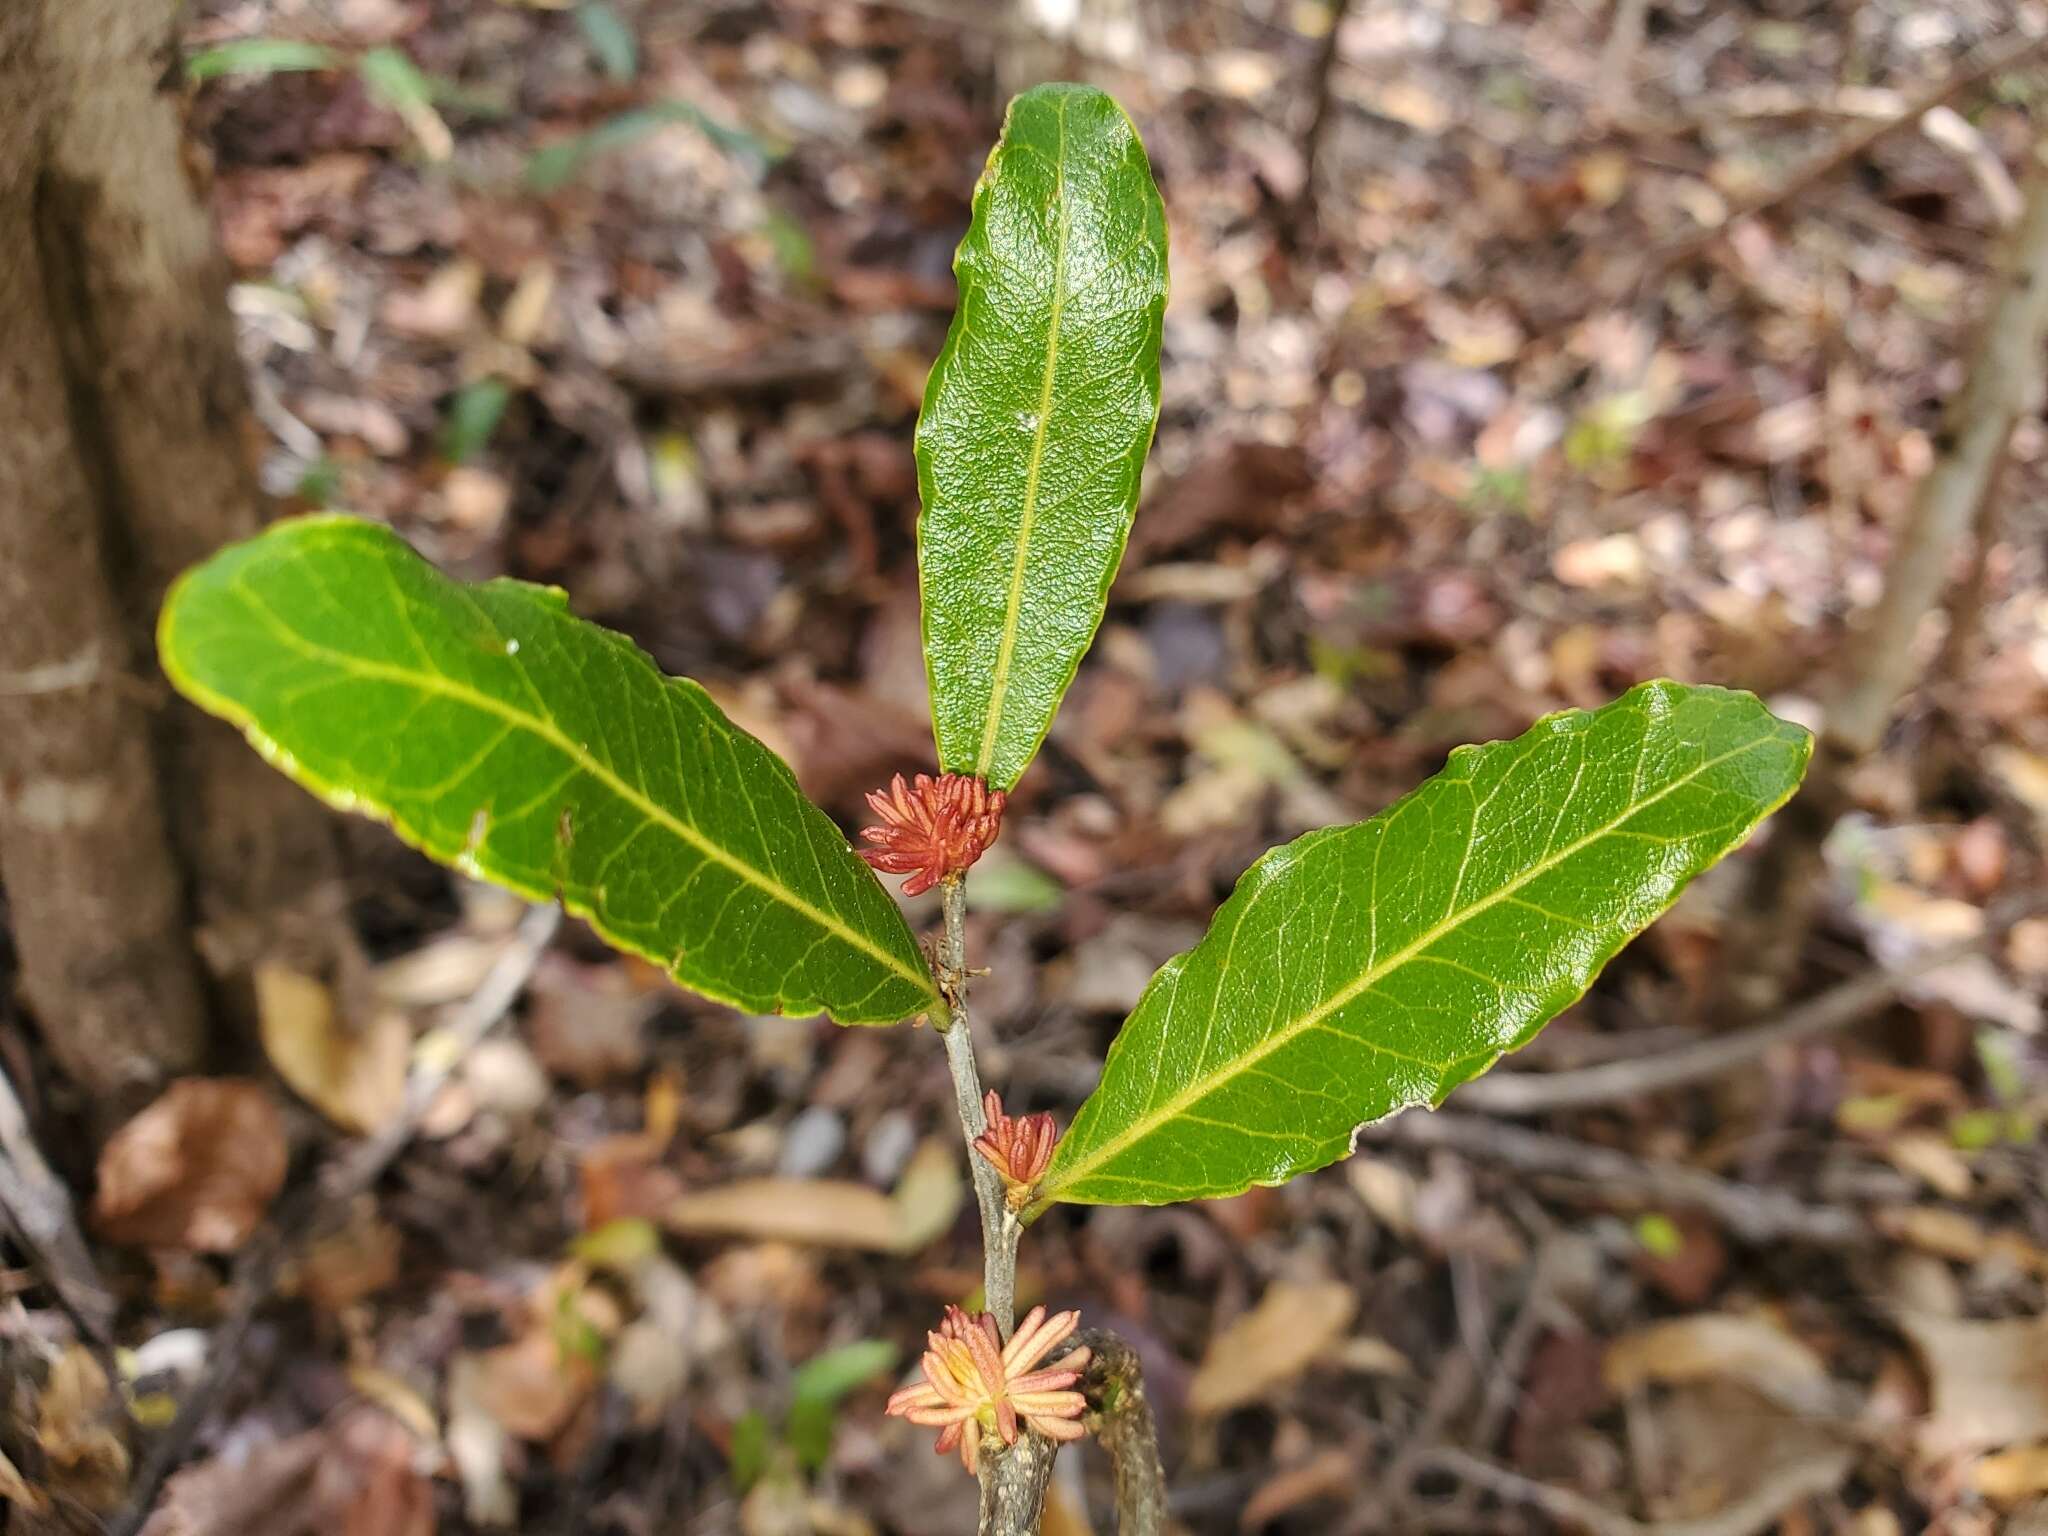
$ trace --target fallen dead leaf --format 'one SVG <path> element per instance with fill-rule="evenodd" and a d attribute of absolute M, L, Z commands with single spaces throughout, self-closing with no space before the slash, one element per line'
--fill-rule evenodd
<path fill-rule="evenodd" d="M 528 1037 L 536 1057 L 549 1072 L 587 1088 L 640 1070 L 646 1059 L 645 1024 L 662 1002 L 659 994 L 633 988 L 621 967 L 570 967 L 567 963 L 538 972 L 529 998 Z"/>
<path fill-rule="evenodd" d="M 284 1279 L 281 1289 L 303 1295 L 314 1307 L 331 1316 L 389 1287 L 398 1278 L 403 1241 L 397 1228 L 377 1216 L 374 1205 L 364 1201 L 340 1229 L 313 1240 Z"/>
<path fill-rule="evenodd" d="M 253 1080 L 188 1078 L 175 1081 L 154 1102 L 116 1131 L 100 1154 L 94 1214 L 95 1228 L 110 1241 L 153 1247 L 230 1253 L 247 1239 L 284 1183 L 288 1154 L 281 1116 L 263 1086 Z"/>
<path fill-rule="evenodd" d="M 1821 1359 L 1811 1348 L 1762 1316 L 1702 1313 L 1657 1324 L 1616 1339 L 1608 1348 L 1602 1368 L 1606 1387 L 1617 1393 L 1636 1392 L 1651 1384 L 1727 1381 L 1744 1385 L 1791 1410 L 1821 1414 L 1835 1407 L 1837 1392 Z"/>
<path fill-rule="evenodd" d="M 2048 1252 L 2020 1233 L 2011 1231 L 1992 1231 L 1967 1213 L 1944 1206 L 1927 1205 L 1883 1208 L 1873 1214 L 1873 1223 L 1881 1234 L 1926 1253 L 1959 1262 L 1972 1263 L 1995 1262 L 2007 1264 L 2029 1275 L 2048 1276 Z"/>
<path fill-rule="evenodd" d="M 1675 1386 L 1645 1410 L 1658 1444 L 1669 1448 L 1655 1492 L 1657 1505 L 1667 1524 L 1641 1527 L 1645 1531 L 1710 1528 L 1721 1536 L 1754 1536 L 1782 1525 L 1785 1517 L 1809 1499 L 1831 1493 L 1844 1482 L 1856 1460 L 1856 1449 L 1824 1421 L 1787 1410 L 1740 1385 L 1715 1380 Z"/>
<path fill-rule="evenodd" d="M 2008 1505 L 2048 1493 L 2048 1443 L 2026 1446 L 1984 1457 L 1970 1469 L 1969 1480 L 1980 1496 L 2000 1505 Z"/>
<path fill-rule="evenodd" d="M 1239 1514 L 1239 1530 L 1256 1531 L 1307 1503 L 1334 1498 L 1356 1491 L 1360 1474 L 1359 1458 L 1354 1450 L 1332 1446 L 1300 1464 L 1275 1473 L 1253 1491 Z"/>
<path fill-rule="evenodd" d="M 1921 1451 L 1931 1457 L 2036 1443 L 2048 1438 L 2048 1317 L 1981 1322 L 1912 1315 L 1899 1318 L 1899 1327 L 1920 1354 L 1928 1376 L 1931 1402 L 1917 1439 Z"/>
<path fill-rule="evenodd" d="M 19 1506 L 32 1515 L 42 1514 L 48 1507 L 48 1497 L 40 1490 L 29 1485 L 14 1464 L 4 1453 L 0 1451 L 0 1499 Z"/>
<path fill-rule="evenodd" d="M 365 1135 L 391 1124 L 403 1107 L 411 1036 L 402 1014 L 380 1008 L 358 1029 L 342 1018 L 329 989 L 320 981 L 274 963 L 257 967 L 254 980 L 260 1034 L 265 1053 L 286 1084 L 341 1129 Z"/>
<path fill-rule="evenodd" d="M 40 1394 L 36 1436 L 48 1467 L 47 1491 L 99 1512 L 117 1507 L 126 1495 L 130 1455 L 115 1428 L 120 1418 L 104 1371 L 88 1350 L 74 1344 L 56 1358 Z"/>
<path fill-rule="evenodd" d="M 447 1416 L 444 1440 L 462 1486 L 465 1517 L 474 1524 L 487 1527 L 511 1526 L 518 1516 L 518 1498 L 507 1471 L 506 1458 L 511 1448 L 511 1436 L 487 1409 L 484 1400 L 486 1373 L 477 1355 L 459 1353 L 450 1364 L 447 1387 Z"/>
<path fill-rule="evenodd" d="M 485 1413 L 508 1433 L 521 1439 L 545 1443 L 563 1429 L 597 1382 L 595 1367 L 584 1356 L 564 1349 L 553 1328 L 538 1325 L 518 1339 L 468 1357 L 472 1370 L 464 1403 Z"/>
<path fill-rule="evenodd" d="M 670 1230 L 687 1235 L 730 1236 L 887 1253 L 899 1251 L 902 1230 L 897 1207 L 889 1196 L 864 1184 L 841 1180 L 758 1178 L 687 1194 L 669 1204 L 659 1217 Z"/>
<path fill-rule="evenodd" d="M 432 1480 L 418 1467 L 419 1443 L 407 1429 L 374 1407 L 359 1405 L 338 1415 L 327 1427 L 261 1445 L 237 1457 L 221 1457 L 187 1469 L 172 1477 L 142 1536 L 434 1536 L 436 1525 Z"/>
<path fill-rule="evenodd" d="M 934 1135 L 921 1143 L 904 1169 L 890 1197 L 895 1217 L 895 1251 L 909 1255 L 925 1248 L 951 1228 L 965 1200 L 966 1186 L 955 1141 Z"/>
<path fill-rule="evenodd" d="M 1349 1286 L 1336 1282 L 1302 1285 L 1279 1281 L 1268 1288 L 1256 1306 L 1227 1325 L 1213 1339 L 1189 1386 L 1189 1410 L 1199 1415 L 1214 1415 L 1251 1402 L 1293 1380 L 1334 1346 L 1352 1319 L 1357 1298 Z"/>

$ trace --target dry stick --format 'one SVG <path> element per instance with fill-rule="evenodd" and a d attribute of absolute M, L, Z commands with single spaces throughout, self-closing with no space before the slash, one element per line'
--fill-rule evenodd
<path fill-rule="evenodd" d="M 1631 1099 L 1720 1076 L 1761 1057 L 1774 1048 L 1846 1028 L 1892 1002 L 1922 976 L 1989 948 L 2014 923 L 2048 902 L 2048 891 L 2035 891 L 1992 908 L 1979 935 L 1930 950 L 1894 968 L 1874 968 L 1804 1002 L 1772 1023 L 1643 1057 L 1619 1059 L 1591 1067 L 1547 1073 L 1523 1072 L 1495 1073 L 1456 1089 L 1453 1100 L 1460 1109 L 1509 1117 L 1583 1108 Z"/>
<path fill-rule="evenodd" d="M 1352 0 L 1324 0 L 1329 11 L 1328 24 L 1312 70 L 1313 110 L 1303 138 L 1303 179 L 1290 217 L 1295 244 L 1305 244 L 1316 210 L 1317 166 L 1333 103 L 1333 73 L 1339 50 L 1339 36 Z"/>
<path fill-rule="evenodd" d="M 78 1226 L 68 1193 L 42 1156 L 32 1136 L 25 1111 L 4 1071 L 0 1071 L 0 1216 L 17 1231 L 31 1261 L 84 1334 L 102 1346 L 109 1344 L 108 1328 L 114 1308 Z"/>
<path fill-rule="evenodd" d="M 995 1168 L 973 1146 L 987 1128 L 965 997 L 968 974 L 965 961 L 965 878 L 956 873 L 942 883 L 943 926 L 936 974 L 948 1008 L 947 1022 L 940 1027 L 980 1213 L 984 1247 L 984 1308 L 995 1317 L 1001 1335 L 1007 1340 L 1014 1327 L 1016 1258 L 1021 1229 Z M 985 1446 L 980 1458 L 981 1536 L 1037 1536 L 1057 1447 L 1034 1432 L 1026 1431 L 1012 1447 Z"/>
<path fill-rule="evenodd" d="M 1596 1186 L 1603 1197 L 1618 1196 L 1634 1201 L 1690 1205 L 1705 1211 L 1736 1236 L 1755 1245 L 1789 1239 L 1833 1249 L 1865 1247 L 1878 1236 L 1858 1212 L 1838 1207 L 1811 1206 L 1778 1191 L 1743 1185 L 1687 1167 L 1647 1162 L 1617 1151 L 1469 1115 L 1410 1113 L 1365 1129 L 1362 1136 L 1376 1142 L 1453 1150 L 1494 1161 L 1524 1174 L 1561 1176 Z"/>
<path fill-rule="evenodd" d="M 2019 38 L 2003 46 L 1981 49 L 1954 73 L 1908 100 L 1896 114 L 1859 127 L 1794 171 L 1787 179 L 1736 204 L 1719 224 L 1652 250 L 1644 280 L 1648 282 L 1708 250 L 1741 221 L 1797 198 L 1863 156 L 1881 142 L 1917 124 L 1924 115 L 1998 75 L 2022 65 L 2048 47 L 2048 35 Z"/>
<path fill-rule="evenodd" d="M 295 1243 L 316 1228 L 326 1212 L 345 1208 L 370 1188 L 413 1139 L 428 1108 L 461 1060 L 509 1012 L 560 924 L 559 906 L 532 907 L 478 986 L 443 1025 L 455 1047 L 410 1074 L 405 1105 L 392 1125 L 343 1156 L 239 1255 L 230 1282 L 236 1302 L 216 1331 L 208 1370 L 183 1401 L 172 1424 L 144 1462 L 128 1508 L 108 1522 L 106 1536 L 136 1536 L 163 1486 L 179 1465 L 226 1390 L 255 1317 L 272 1294 L 282 1260 Z"/>
<path fill-rule="evenodd" d="M 1644 34 L 1649 0 L 1616 0 L 1613 24 L 1599 60 L 1593 104 L 1602 119 L 1611 122 L 1623 116 L 1631 96 L 1631 77 Z"/>
<path fill-rule="evenodd" d="M 1081 1332 L 1078 1340 L 1093 1352 L 1080 1384 L 1089 1404 L 1084 1423 L 1111 1459 L 1118 1536 L 1161 1536 L 1166 1527 L 1167 1495 L 1154 1418 L 1144 1392 L 1141 1365 L 1136 1352 L 1117 1334 L 1100 1328 Z"/>
<path fill-rule="evenodd" d="M 1428 1451 L 1420 1458 L 1425 1467 L 1456 1477 L 1503 1498 L 1536 1506 L 1559 1523 L 1588 1530 L 1596 1536 L 1749 1536 L 1770 1526 L 1781 1513 L 1804 1499 L 1834 1492 L 1848 1473 L 1855 1452 L 1846 1448 L 1799 1460 L 1763 1479 L 1753 1490 L 1708 1517 L 1640 1522 L 1572 1491 L 1544 1484 L 1457 1449 L 1443 1448 Z"/>
<path fill-rule="evenodd" d="M 1874 749 L 1914 676 L 1913 648 L 1921 620 L 1933 607 L 1947 579 L 1951 554 L 1967 533 L 2025 395 L 2040 371 L 2040 347 L 2048 323 L 2048 136 L 2036 143 L 2028 171 L 2026 208 L 2008 255 L 2003 283 L 1981 331 L 1963 392 L 1954 399 L 1938 439 L 1941 454 L 1920 485 L 1853 673 L 1826 711 L 1826 735 L 1838 750 L 1860 755 Z"/>
<path fill-rule="evenodd" d="M 2028 170 L 2026 210 L 2009 246 L 1999 289 L 1978 333 L 1964 388 L 1950 403 L 1936 441 L 1938 458 L 1921 482 L 1889 563 L 1882 593 L 1831 690 L 1813 766 L 1754 869 L 1745 910 L 1752 914 L 1741 951 L 1755 957 L 1732 981 L 1726 1002 L 1738 1009 L 1771 1006 L 1795 964 L 1817 907 L 1821 845 L 1848 804 L 1846 780 L 1849 767 L 1875 749 L 1918 670 L 1914 652 L 1921 627 L 1948 581 L 1953 556 L 1970 529 L 2028 391 L 2038 375 L 2044 331 L 2048 331 L 2048 136 L 2036 141 Z"/>

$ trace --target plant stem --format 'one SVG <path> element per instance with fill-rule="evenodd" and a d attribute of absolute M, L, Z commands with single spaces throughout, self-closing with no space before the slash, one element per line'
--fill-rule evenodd
<path fill-rule="evenodd" d="M 1089 1329 L 1078 1337 L 1093 1352 L 1081 1384 L 1088 1401 L 1087 1426 L 1112 1461 L 1118 1536 L 1161 1536 L 1166 1526 L 1167 1501 L 1165 1479 L 1159 1456 L 1155 1422 L 1144 1392 L 1140 1364 L 1134 1349 L 1109 1330 Z"/>
<path fill-rule="evenodd" d="M 995 1168 L 974 1149 L 973 1142 L 988 1128 L 982 1105 L 983 1093 L 974 1056 L 965 992 L 967 978 L 964 935 L 965 905 L 964 877 L 954 877 L 943 884 L 944 929 L 939 952 L 939 979 L 952 1015 L 942 1032 L 981 1217 L 984 1246 L 984 1303 L 1006 1340 L 1014 1326 L 1016 1257 L 1021 1228 L 1006 1202 L 1004 1189 Z"/>
<path fill-rule="evenodd" d="M 981 1459 L 980 1536 L 1039 1536 L 1045 1504 L 1058 1445 L 1027 1428 L 1013 1447 L 984 1446 Z"/>
<path fill-rule="evenodd" d="M 936 974 L 948 1006 L 949 1019 L 940 1027 L 980 1212 L 984 1247 L 984 1309 L 993 1315 L 1005 1340 L 1014 1328 L 1016 1259 L 1021 1226 L 1008 1207 L 1002 1182 L 993 1166 L 972 1145 L 987 1128 L 965 997 L 968 973 L 965 961 L 965 878 L 956 874 L 942 884 L 943 927 Z M 1011 1448 L 985 1445 L 980 1460 L 980 1536 L 1038 1536 L 1057 1446 L 1028 1429 Z"/>

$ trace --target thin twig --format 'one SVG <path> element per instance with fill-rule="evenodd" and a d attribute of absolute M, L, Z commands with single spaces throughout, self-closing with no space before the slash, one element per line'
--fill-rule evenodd
<path fill-rule="evenodd" d="M 107 1346 L 114 1305 L 100 1278 L 77 1222 L 66 1188 L 46 1163 L 32 1136 L 25 1111 L 4 1071 L 0 1071 L 0 1215 L 18 1234 L 30 1260 L 83 1333 L 98 1344 Z"/>
<path fill-rule="evenodd" d="M 1407 1113 L 1363 1130 L 1365 1139 L 1426 1148 L 1446 1148 L 1500 1163 L 1523 1174 L 1560 1176 L 1595 1187 L 1600 1198 L 1626 1204 L 1669 1204 L 1699 1208 L 1739 1239 L 1754 1244 L 1791 1240 L 1827 1249 L 1867 1248 L 1878 1237 L 1860 1213 L 1845 1208 L 1808 1205 L 1779 1191 L 1743 1185 L 1688 1167 L 1643 1161 L 1622 1152 L 1472 1116 L 1449 1113 Z"/>
<path fill-rule="evenodd" d="M 1979 935 L 1928 951 L 1896 967 L 1874 967 L 1795 1007 L 1770 1024 L 1702 1040 L 1670 1051 L 1567 1071 L 1494 1073 L 1457 1089 L 1452 1099 L 1460 1109 L 1505 1116 L 1531 1115 L 1631 1100 L 1723 1075 L 1779 1047 L 1843 1029 L 1866 1018 L 1905 993 L 1917 979 L 1988 948 L 2015 922 L 2048 902 L 2048 891 L 2038 891 L 1992 908 Z"/>
<path fill-rule="evenodd" d="M 335 1161 L 326 1175 L 302 1191 L 297 1201 L 245 1247 L 235 1263 L 230 1283 L 235 1302 L 215 1333 L 207 1372 L 185 1397 L 176 1417 L 141 1466 L 128 1507 L 107 1523 L 107 1536 L 136 1536 L 163 1486 L 187 1454 L 227 1389 L 256 1316 L 272 1295 L 283 1258 L 331 1212 L 345 1208 L 367 1191 L 410 1143 L 440 1089 L 471 1048 L 508 1014 L 561 922 L 561 908 L 552 904 L 530 909 L 473 994 L 458 1006 L 445 1026 L 458 1046 L 411 1073 L 404 1107 L 392 1125 Z"/>
<path fill-rule="evenodd" d="M 965 879 L 956 874 L 942 884 L 943 927 L 936 974 L 947 1005 L 947 1021 L 940 1026 L 981 1218 L 984 1247 L 984 1309 L 995 1317 L 1000 1334 L 1007 1339 L 1014 1328 L 1016 1257 L 1021 1228 L 1007 1204 L 1001 1178 L 973 1144 L 987 1128 L 966 1000 Z M 1037 1536 L 1057 1446 L 1029 1430 L 1013 1446 L 987 1445 L 980 1456 L 981 1536 Z"/>
<path fill-rule="evenodd" d="M 1919 486 L 1887 571 L 1883 592 L 1865 630 L 1851 676 L 1827 707 L 1825 737 L 1839 751 L 1856 757 L 1873 750 L 1915 674 L 1914 651 L 1921 620 L 1933 607 L 1948 579 L 1951 555 L 1969 529 L 2022 402 L 2039 371 L 2039 348 L 2048 320 L 2048 136 L 2034 146 L 2025 213 L 2008 250 L 2004 281 L 1983 319 L 1965 385 L 1949 406 L 1937 444 L 1940 455 Z"/>
<path fill-rule="evenodd" d="M 1141 1366 L 1136 1352 L 1119 1336 L 1105 1329 L 1088 1329 L 1078 1337 L 1092 1352 L 1081 1385 L 1089 1405 L 1085 1423 L 1111 1460 L 1118 1536 L 1161 1536 L 1166 1529 L 1167 1493 L 1154 1418 L 1144 1392 Z"/>
<path fill-rule="evenodd" d="M 1721 223 L 1652 250 L 1646 280 L 1652 280 L 1697 256 L 1728 234 L 1739 223 L 1797 198 L 1851 164 L 1894 135 L 1915 125 L 1929 112 L 1997 76 L 2024 64 L 2048 46 L 2048 35 L 2018 38 L 2002 46 L 1981 49 L 1950 75 L 1909 99 L 1894 115 L 1859 126 L 1799 167 L 1780 183 L 1756 193 L 1731 208 Z"/>
<path fill-rule="evenodd" d="M 1317 172 L 1322 146 L 1327 133 L 1333 99 L 1333 70 L 1339 55 L 1339 39 L 1352 0 L 1325 0 L 1328 12 L 1326 28 L 1311 75 L 1312 112 L 1303 139 L 1303 178 L 1291 212 L 1292 235 L 1297 245 L 1306 245 L 1317 213 Z"/>
<path fill-rule="evenodd" d="M 1746 1494 L 1708 1517 L 1640 1522 L 1572 1491 L 1544 1484 L 1460 1450 L 1446 1447 L 1429 1450 L 1421 1459 L 1423 1468 L 1454 1476 L 1505 1499 L 1535 1506 L 1556 1521 L 1603 1536 L 1750 1536 L 1769 1527 L 1786 1510 L 1806 1498 L 1829 1494 L 1839 1487 L 1853 1461 L 1854 1451 L 1846 1447 L 1799 1459 L 1771 1472 Z"/>
<path fill-rule="evenodd" d="M 982 1088 L 974 1055 L 965 992 L 965 879 L 956 876 L 942 885 L 944 925 L 939 958 L 939 978 L 951 1016 L 942 1033 L 980 1213 L 984 1244 L 984 1308 L 995 1316 L 1000 1331 L 1006 1339 L 1014 1326 L 1016 1255 L 1021 1229 L 1008 1207 L 1000 1177 L 994 1167 L 974 1149 L 974 1141 L 987 1130 Z"/>

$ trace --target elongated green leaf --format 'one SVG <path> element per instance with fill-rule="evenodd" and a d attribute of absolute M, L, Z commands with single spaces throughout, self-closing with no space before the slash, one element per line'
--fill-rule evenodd
<path fill-rule="evenodd" d="M 1674 900 L 1686 881 L 1735 847 L 1798 786 L 1811 748 L 1807 732 L 1772 717 L 1751 694 L 1653 681 L 1596 711 L 1554 714 L 1515 740 L 1457 749 L 1442 772 L 1368 822 L 1310 833 L 1266 855 L 1246 873 L 1200 943 L 1159 970 L 1111 1049 L 1102 1080 L 1061 1142 L 1042 1188 L 1044 1201 L 1153 1203 L 1232 1194 L 1325 1165 L 1347 1154 L 1356 1127 L 1407 1106 L 1435 1102 L 1521 1044 L 1586 988 L 1611 956 Z"/>
<path fill-rule="evenodd" d="M 185 63 L 186 78 L 196 82 L 227 75 L 265 76 L 279 73 L 317 71 L 333 68 L 340 62 L 332 50 L 318 44 L 294 39 L 256 37 L 230 40 L 187 56 Z"/>
<path fill-rule="evenodd" d="M 1016 98 L 975 194 L 971 226 L 955 257 L 960 299 L 951 330 L 929 379 L 915 441 L 923 509 L 919 524 L 924 637 L 936 738 L 941 767 L 1011 787 L 1034 755 L 1098 625 L 1127 539 L 1159 407 L 1159 350 L 1167 280 L 1165 214 L 1136 130 L 1116 102 L 1093 87 L 1044 85 Z"/>
<path fill-rule="evenodd" d="M 666 678 L 625 638 L 572 616 L 560 591 L 502 579 L 471 588 L 445 579 L 390 531 L 349 517 L 312 516 L 281 523 L 188 572 L 173 589 L 159 622 L 159 651 L 172 682 L 202 707 L 238 725 L 273 764 L 334 804 L 381 818 L 431 856 L 538 900 L 559 897 L 614 944 L 665 966 L 683 985 L 755 1012 L 829 1013 L 841 1023 L 885 1023 L 941 1006 L 914 938 L 891 899 L 831 821 L 804 798 L 783 762 L 728 720 L 695 682 Z"/>

